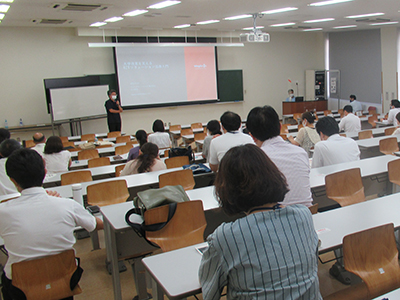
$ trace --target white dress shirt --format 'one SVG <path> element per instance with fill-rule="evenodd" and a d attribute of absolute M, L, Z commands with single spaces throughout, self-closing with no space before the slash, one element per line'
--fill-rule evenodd
<path fill-rule="evenodd" d="M 166 132 L 154 132 L 148 136 L 148 142 L 150 142 L 157 145 L 159 148 L 159 149 L 172 147 L 171 146 L 171 140 L 169 134 Z"/>
<path fill-rule="evenodd" d="M 361 122 L 360 118 L 352 113 L 348 113 L 347 115 L 342 118 L 339 124 L 339 131 L 345 130 L 343 131 L 347 132 L 356 132 L 361 131 Z"/>
<path fill-rule="evenodd" d="M 391 108 L 388 114 L 388 124 L 393 124 L 395 126 L 399 125 L 398 124 L 396 117 L 397 114 L 400 113 L 400 108 L 393 108 L 392 110 Z"/>
<path fill-rule="evenodd" d="M 31 149 L 36 151 L 43 157 L 45 145 L 45 143 L 39 143 L 37 144 L 33 147 Z"/>
<path fill-rule="evenodd" d="M 44 159 L 46 163 L 46 168 L 48 173 L 50 174 L 64 172 L 68 172 L 69 164 L 71 158 L 71 154 L 68 150 L 63 150 L 63 151 L 56 153 L 48 154 L 44 154 Z"/>
<path fill-rule="evenodd" d="M 5 166 L 7 159 L 8 158 L 3 158 L 1 159 L 0 160 L 0 196 L 5 195 L 11 194 L 13 193 L 17 193 L 18 191 L 15 186 L 12 182 L 8 176 L 6 172 Z"/>
<path fill-rule="evenodd" d="M 362 105 L 359 101 L 353 100 L 355 101 L 350 102 L 351 107 L 352 105 L 353 111 L 353 112 L 362 111 Z"/>
<path fill-rule="evenodd" d="M 360 151 L 358 146 L 356 142 L 351 138 L 343 137 L 338 134 L 334 134 L 324 141 L 319 142 L 315 145 L 314 154 L 312 161 L 312 168 L 314 168 L 347 162 L 356 161 L 360 159 Z"/>
<path fill-rule="evenodd" d="M 289 190 L 282 203 L 283 205 L 300 204 L 308 206 L 312 206 L 312 199 L 309 175 L 310 171 L 309 160 L 307 153 L 303 148 L 296 146 L 284 141 L 280 136 L 278 136 L 265 141 L 262 145 L 261 148 L 278 168 L 286 178 Z"/>

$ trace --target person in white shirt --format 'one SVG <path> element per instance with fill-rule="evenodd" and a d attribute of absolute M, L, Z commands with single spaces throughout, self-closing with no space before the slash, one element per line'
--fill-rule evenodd
<path fill-rule="evenodd" d="M 295 102 L 295 98 L 293 89 L 289 89 L 288 91 L 288 95 L 289 95 L 286 99 L 285 101 L 288 102 Z"/>
<path fill-rule="evenodd" d="M 321 138 L 321 141 L 315 145 L 314 154 L 312 161 L 312 168 L 321 167 L 341 163 L 360 160 L 360 151 L 356 142 L 351 138 L 343 137 L 339 135 L 339 128 L 335 119 L 331 117 L 326 117 L 321 119 L 320 119 L 316 125 L 316 129 Z"/>
<path fill-rule="evenodd" d="M 250 136 L 239 131 L 241 124 L 241 119 L 239 115 L 233 112 L 227 111 L 221 116 L 220 120 L 222 125 L 222 129 L 224 134 L 215 138 L 211 140 L 209 154 L 209 161 L 210 167 L 212 171 L 217 172 L 219 167 L 219 164 L 226 152 L 233 147 L 250 143 L 253 144 L 254 142 Z"/>
<path fill-rule="evenodd" d="M 30 149 L 37 151 L 42 157 L 43 157 L 45 145 L 46 143 L 46 139 L 43 133 L 35 133 L 32 137 L 35 144 L 35 146 Z"/>
<path fill-rule="evenodd" d="M 350 105 L 346 105 L 343 109 L 344 116 L 341 120 L 339 124 L 339 131 L 350 132 L 356 132 L 361 131 L 361 121 L 359 117 L 353 114 L 353 107 Z"/>
<path fill-rule="evenodd" d="M 390 110 L 388 114 L 388 124 L 392 124 L 395 126 L 399 125 L 398 124 L 397 121 L 396 116 L 400 111 L 400 101 L 396 99 L 392 99 L 391 102 Z"/>
<path fill-rule="evenodd" d="M 21 144 L 17 141 L 13 139 L 5 139 L 0 145 L 0 196 L 16 193 L 18 192 L 15 186 L 9 178 L 6 173 L 6 169 L 5 167 L 7 160 L 8 157 L 15 151 L 21 148 Z"/>
<path fill-rule="evenodd" d="M 308 206 L 312 206 L 312 199 L 309 174 L 310 170 L 309 159 L 307 153 L 303 148 L 296 146 L 284 141 L 280 136 L 280 124 L 279 117 L 275 110 L 270 106 L 256 107 L 248 113 L 246 126 L 256 145 L 262 149 L 283 174 L 286 178 L 289 187 L 289 191 L 284 198 L 283 205 L 302 204 Z"/>
<path fill-rule="evenodd" d="M 47 140 L 44 152 L 44 159 L 46 163 L 46 168 L 49 173 L 54 174 L 54 173 L 67 172 L 72 162 L 71 158 L 71 154 L 68 150 L 63 150 L 63 145 L 61 139 L 57 136 L 52 136 Z"/>
<path fill-rule="evenodd" d="M 350 95 L 350 104 L 353 108 L 353 112 L 355 113 L 359 111 L 362 111 L 362 104 L 358 101 L 356 101 L 356 96 L 354 95 Z"/>
<path fill-rule="evenodd" d="M 217 120 L 210 120 L 207 124 L 206 129 L 207 127 L 207 133 L 208 135 L 204 138 L 202 150 L 202 157 L 206 159 L 207 163 L 209 160 L 209 158 L 210 144 L 213 138 L 217 137 L 222 134 L 221 129 L 220 122 Z"/>
<path fill-rule="evenodd" d="M 399 112 L 396 116 L 396 120 L 397 120 L 398 127 L 392 134 L 392 135 L 396 135 L 400 134 L 400 126 L 399 128 L 400 122 L 400 114 Z"/>
<path fill-rule="evenodd" d="M 19 198 L 13 199 L 0 205 L 0 235 L 8 252 L 8 259 L 2 277 L 4 299 L 22 299 L 14 294 L 15 288 L 12 284 L 12 264 L 23 261 L 30 260 L 60 253 L 66 250 L 72 249 L 75 243 L 74 230 L 77 226 L 81 226 L 90 232 L 94 230 L 103 228 L 103 222 L 93 216 L 81 205 L 74 200 L 49 196 L 41 186 L 46 172 L 42 158 L 36 151 L 29 149 L 18 149 L 9 156 L 6 165 L 7 174 L 21 194 Z"/>
<path fill-rule="evenodd" d="M 160 149 L 166 148 L 170 148 L 171 146 L 171 140 L 169 134 L 165 132 L 163 120 L 158 119 L 153 122 L 153 124 L 152 129 L 154 133 L 153 133 L 148 136 L 148 142 L 150 142 L 157 145 Z"/>

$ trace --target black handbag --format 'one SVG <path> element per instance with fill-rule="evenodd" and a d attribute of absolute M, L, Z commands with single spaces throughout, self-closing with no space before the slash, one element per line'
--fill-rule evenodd
<path fill-rule="evenodd" d="M 180 156 L 188 156 L 189 160 L 189 162 L 193 162 L 194 160 L 194 154 L 192 149 L 191 146 L 186 147 L 188 148 L 183 148 L 179 147 L 175 148 L 171 148 L 169 151 L 169 158 Z"/>

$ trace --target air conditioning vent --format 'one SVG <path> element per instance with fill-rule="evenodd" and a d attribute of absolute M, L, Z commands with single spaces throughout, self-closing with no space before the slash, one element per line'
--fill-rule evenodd
<path fill-rule="evenodd" d="M 60 25 L 66 23 L 66 22 L 70 23 L 73 22 L 66 19 L 35 19 L 31 21 L 36 24 L 53 25 Z"/>
<path fill-rule="evenodd" d="M 57 3 L 52 5 L 52 8 L 62 11 L 84 12 L 89 12 L 97 10 L 104 10 L 108 8 L 110 6 L 98 4 L 87 4 L 67 3 Z"/>
<path fill-rule="evenodd" d="M 389 22 L 390 22 L 390 19 L 378 18 L 370 19 L 372 18 L 364 18 L 362 19 L 356 19 L 355 21 L 357 22 L 372 23 Z"/>

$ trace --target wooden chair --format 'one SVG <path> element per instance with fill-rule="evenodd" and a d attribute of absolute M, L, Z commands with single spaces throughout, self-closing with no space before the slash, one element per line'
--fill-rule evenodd
<path fill-rule="evenodd" d="M 181 131 L 181 125 L 171 125 L 170 127 L 169 125 L 169 129 L 170 133 L 172 131 Z"/>
<path fill-rule="evenodd" d="M 301 121 L 302 113 L 294 113 L 293 115 L 293 119 L 299 124 L 301 124 Z"/>
<path fill-rule="evenodd" d="M 281 128 L 280 133 L 283 134 L 289 133 L 288 126 L 290 126 L 290 124 L 281 124 Z"/>
<path fill-rule="evenodd" d="M 184 135 L 193 135 L 193 132 L 191 128 L 184 128 L 186 129 L 181 129 L 181 136 Z"/>
<path fill-rule="evenodd" d="M 131 141 L 130 136 L 128 135 L 124 135 L 126 136 L 120 136 L 116 137 L 116 143 L 126 143 Z"/>
<path fill-rule="evenodd" d="M 204 212 L 203 205 L 201 200 L 193 200 L 191 201 L 177 203 L 175 214 L 167 224 L 161 230 L 150 232 L 152 231 L 146 231 L 146 238 L 160 246 L 163 252 L 169 251 L 193 245 L 204 242 L 204 231 L 207 225 Z M 148 225 L 166 222 L 168 217 L 169 205 L 165 205 L 145 211 L 144 216 L 145 224 Z"/>
<path fill-rule="evenodd" d="M 298 131 L 305 126 L 302 125 L 304 124 L 299 124 L 297 129 Z"/>
<path fill-rule="evenodd" d="M 81 150 L 80 148 L 76 148 L 75 143 L 73 142 L 67 142 L 63 143 L 63 148 L 70 147 L 74 147 L 72 148 L 66 149 L 71 152 L 72 151 L 77 151 Z"/>
<path fill-rule="evenodd" d="M 373 137 L 372 130 L 366 130 L 358 132 L 358 138 L 359 140 L 372 138 Z"/>
<path fill-rule="evenodd" d="M 125 180 L 113 180 L 87 186 L 87 201 L 89 205 L 105 206 L 124 202 L 128 199 L 130 195 L 128 190 L 127 185 Z"/>
<path fill-rule="evenodd" d="M 123 146 L 121 146 L 115 147 L 115 155 L 122 155 L 129 152 L 132 147 L 133 146 L 127 145 Z"/>
<path fill-rule="evenodd" d="M 90 171 L 88 170 L 83 170 L 81 171 L 77 171 L 61 174 L 61 185 L 68 185 L 77 183 L 88 182 L 92 181 L 92 175 Z"/>
<path fill-rule="evenodd" d="M 60 138 L 62 142 L 63 143 L 68 142 L 68 140 L 69 142 L 68 137 L 64 136 L 60 136 Z"/>
<path fill-rule="evenodd" d="M 400 186 L 400 159 L 396 159 L 398 160 L 395 160 L 388 162 L 388 173 L 389 181 Z"/>
<path fill-rule="evenodd" d="M 176 156 L 178 157 L 174 157 L 166 159 L 164 162 L 167 167 L 167 169 L 169 169 L 181 167 L 189 164 L 189 160 L 188 156 Z"/>
<path fill-rule="evenodd" d="M 360 168 L 354 168 L 346 170 L 327 175 L 325 178 L 325 182 L 326 194 L 328 198 L 333 200 L 339 203 L 342 207 L 345 206 L 365 201 L 364 188 L 362 182 Z"/>
<path fill-rule="evenodd" d="M 122 164 L 124 165 L 120 165 L 115 167 L 115 177 L 119 177 L 121 172 L 124 168 L 126 164 Z"/>
<path fill-rule="evenodd" d="M 81 135 L 81 141 L 85 141 L 92 142 L 95 140 L 95 134 L 84 134 L 86 135 Z"/>
<path fill-rule="evenodd" d="M 318 205 L 319 207 L 318 203 L 317 203 L 313 205 L 309 207 L 308 207 L 311 213 L 314 214 L 318 213 Z"/>
<path fill-rule="evenodd" d="M 140 145 L 139 144 L 137 140 L 133 140 L 135 141 L 130 141 L 126 142 L 127 147 L 128 145 L 132 147 Z"/>
<path fill-rule="evenodd" d="M 103 166 L 110 165 L 110 158 L 108 157 L 100 157 L 98 158 L 89 159 L 88 162 L 88 168 L 98 167 Z"/>
<path fill-rule="evenodd" d="M 371 114 L 377 114 L 377 108 L 372 106 L 371 106 L 369 107 L 368 108 L 368 113 Z"/>
<path fill-rule="evenodd" d="M 340 133 L 339 135 L 343 137 L 347 137 L 348 136 L 344 133 Z"/>
<path fill-rule="evenodd" d="M 75 253 L 73 249 L 58 254 L 49 256 L 42 258 L 24 261 L 12 264 L 12 284 L 22 290 L 26 296 L 27 299 L 34 300 L 46 300 L 61 299 L 73 296 L 81 293 L 82 291 L 78 284 L 71 292 L 70 285 L 70 280 L 77 267 L 75 257 Z"/>
<path fill-rule="evenodd" d="M 344 115 L 344 113 L 343 109 L 338 109 L 338 115 L 339 113 L 342 119 Z"/>
<path fill-rule="evenodd" d="M 194 140 L 196 141 L 200 140 L 204 140 L 207 135 L 205 134 L 207 133 L 202 132 L 200 133 L 195 133 L 194 136 Z"/>
<path fill-rule="evenodd" d="M 385 136 L 389 136 L 393 134 L 393 133 L 396 129 L 396 127 L 391 127 L 393 128 L 387 128 L 384 130 Z"/>
<path fill-rule="evenodd" d="M 165 149 L 167 150 L 164 150 L 164 157 L 167 157 L 168 159 L 169 155 L 169 149 Z"/>
<path fill-rule="evenodd" d="M 112 131 L 114 132 L 110 132 L 107 134 L 107 138 L 110 138 L 117 137 L 121 136 L 121 132 L 119 131 Z"/>
<path fill-rule="evenodd" d="M 379 148 L 380 152 L 386 155 L 394 155 L 394 152 L 400 151 L 399 150 L 398 142 L 396 137 L 392 137 L 390 138 L 386 138 L 379 141 Z"/>
<path fill-rule="evenodd" d="M 203 127 L 202 123 L 198 122 L 199 123 L 193 123 L 192 122 L 191 127 L 192 131 L 194 129 L 203 129 Z"/>
<path fill-rule="evenodd" d="M 180 185 L 184 188 L 185 192 L 187 190 L 191 190 L 195 187 L 195 183 L 192 171 L 188 169 L 185 170 L 181 170 L 167 173 L 159 175 L 159 186 L 160 188 L 168 185 Z"/>
<path fill-rule="evenodd" d="M 325 117 L 326 116 L 333 114 L 332 113 L 332 111 L 330 110 L 324 110 L 323 112 Z"/>
<path fill-rule="evenodd" d="M 95 158 L 99 158 L 99 154 L 97 150 L 95 149 L 90 149 L 86 150 L 82 150 L 78 152 L 78 160 L 89 159 Z"/>
<path fill-rule="evenodd" d="M 286 134 L 280 134 L 281 137 L 285 140 L 287 140 L 288 139 Z"/>
<path fill-rule="evenodd" d="M 36 145 L 33 140 L 26 140 L 25 143 L 25 148 L 31 148 L 35 146 Z"/>
<path fill-rule="evenodd" d="M 376 123 L 378 120 L 378 119 L 377 115 L 373 115 L 369 117 L 368 118 L 368 123 L 371 124 L 372 128 L 376 128 Z"/>

